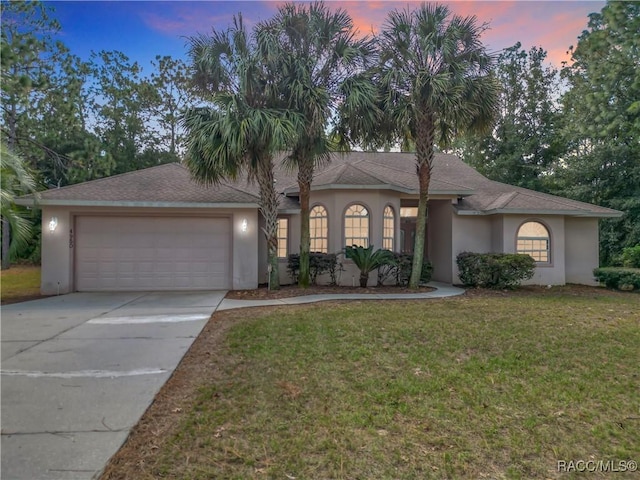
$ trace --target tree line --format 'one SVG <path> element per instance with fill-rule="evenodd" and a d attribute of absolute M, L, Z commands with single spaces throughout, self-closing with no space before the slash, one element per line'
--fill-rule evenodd
<path fill-rule="evenodd" d="M 2 134 L 9 147 L 20 152 L 45 187 L 57 187 L 133 170 L 159 163 L 179 160 L 180 130 L 177 125 L 180 110 L 194 101 L 187 75 L 188 69 L 183 60 L 158 55 L 152 63 L 150 75 L 143 76 L 143 67 L 120 51 L 93 51 L 89 59 L 82 59 L 69 50 L 59 39 L 61 27 L 55 18 L 53 8 L 40 2 L 2 2 L 2 45 L 1 56 L 2 78 Z"/>
<path fill-rule="evenodd" d="M 302 216 L 300 285 L 308 286 L 309 226 L 309 191 L 315 167 L 328 161 L 330 151 L 353 148 L 380 149 L 395 145 L 415 151 L 420 187 L 419 215 L 425 219 L 432 160 L 436 149 L 453 151 L 490 178 L 623 210 L 623 218 L 601 221 L 601 259 L 604 264 L 614 263 L 623 247 L 640 243 L 640 66 L 637 33 L 640 29 L 640 4 L 613 1 L 591 16 L 575 48 L 571 48 L 572 61 L 558 70 L 546 64 L 546 53 L 540 46 L 525 52 L 518 43 L 497 55 L 489 53 L 480 40 L 486 26 L 472 17 L 455 16 L 446 6 L 431 4 L 391 12 L 378 35 L 360 36 L 346 10 L 329 8 L 322 3 L 282 5 L 273 17 L 248 29 L 239 14 L 230 27 L 189 39 L 188 62 L 158 55 L 148 76 L 122 52 L 94 52 L 88 61 L 76 57 L 56 38 L 60 28 L 51 9 L 40 3 L 2 2 L 2 139 L 8 149 L 22 156 L 43 187 L 61 186 L 172 161 L 184 161 L 196 179 L 211 184 L 223 178 L 247 174 L 260 186 L 260 208 L 265 219 L 272 285 L 277 288 L 276 231 L 278 195 L 273 186 L 274 153 L 286 149 L 288 164 L 297 172 Z M 417 286 L 422 258 L 416 254 L 413 284 Z M 415 252 L 423 252 L 424 232 L 417 232 Z"/>

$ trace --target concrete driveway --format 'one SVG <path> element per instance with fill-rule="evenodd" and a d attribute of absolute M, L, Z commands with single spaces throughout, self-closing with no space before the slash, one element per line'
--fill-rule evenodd
<path fill-rule="evenodd" d="M 6 306 L 1 308 L 1 398 L 2 402 L 1 469 L 2 479 L 91 479 L 99 474 L 108 460 L 118 449 L 187 351 L 223 298 L 226 292 L 109 293 L 77 293 Z"/>

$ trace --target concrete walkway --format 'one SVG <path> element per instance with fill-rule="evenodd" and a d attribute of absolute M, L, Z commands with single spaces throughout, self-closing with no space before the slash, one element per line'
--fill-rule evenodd
<path fill-rule="evenodd" d="M 3 480 L 71 479 L 88 480 L 98 475 L 111 457 L 120 447 L 200 332 L 226 293 L 221 292 L 98 293 L 76 293 L 10 305 L 2 306 L 2 350 L 1 474 Z"/>
<path fill-rule="evenodd" d="M 289 297 L 289 298 L 261 300 L 246 300 L 224 299 L 220 304 L 216 311 L 220 311 L 241 308 L 265 306 L 295 305 L 334 300 L 402 300 L 423 299 L 444 298 L 463 294 L 466 290 L 449 285 L 437 282 L 431 282 L 427 285 L 436 289 L 430 292 L 417 293 L 385 294 L 321 294 Z"/>

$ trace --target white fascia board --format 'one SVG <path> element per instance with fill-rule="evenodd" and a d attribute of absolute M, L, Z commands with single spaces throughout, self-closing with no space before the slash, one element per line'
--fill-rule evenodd
<path fill-rule="evenodd" d="M 332 190 L 389 190 L 407 193 L 413 193 L 412 190 L 397 186 L 388 184 L 370 185 L 358 185 L 336 184 L 311 186 L 311 191 Z M 299 189 L 289 189 L 285 190 L 285 194 L 299 194 Z"/>
<path fill-rule="evenodd" d="M 207 208 L 246 209 L 259 208 L 258 204 L 254 203 L 225 203 L 221 202 L 213 203 L 185 202 L 151 202 L 129 201 L 104 201 L 98 200 L 94 201 L 78 200 L 50 200 L 42 199 L 38 202 L 35 202 L 31 199 L 16 199 L 16 204 L 26 206 L 42 207 L 43 206 L 65 206 L 78 207 L 82 206 L 89 207 L 133 207 L 156 208 Z"/>
<path fill-rule="evenodd" d="M 485 211 L 479 210 L 460 210 L 456 208 L 456 214 L 463 216 L 486 216 L 498 214 L 510 214 L 533 215 L 554 215 L 578 217 L 589 218 L 617 218 L 623 215 L 623 212 L 600 213 L 586 211 L 570 210 L 541 210 L 519 209 L 497 209 Z"/>
<path fill-rule="evenodd" d="M 405 194 L 418 196 L 420 193 L 414 190 L 390 184 L 368 185 L 327 184 L 329 185 L 320 185 L 316 186 L 312 185 L 311 191 L 330 190 L 386 190 L 397 191 Z M 464 196 L 469 196 L 476 192 L 469 190 L 434 190 L 429 192 L 430 195 L 441 195 Z M 299 189 L 295 188 L 284 189 L 284 195 L 299 194 Z"/>

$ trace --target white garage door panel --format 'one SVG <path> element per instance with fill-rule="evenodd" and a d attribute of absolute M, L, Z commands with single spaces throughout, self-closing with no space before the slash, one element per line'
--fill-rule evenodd
<path fill-rule="evenodd" d="M 133 290 L 226 289 L 230 287 L 231 221 L 227 218 L 165 217 L 97 217 L 81 216 L 76 218 L 76 289 L 80 291 L 103 290 Z"/>

